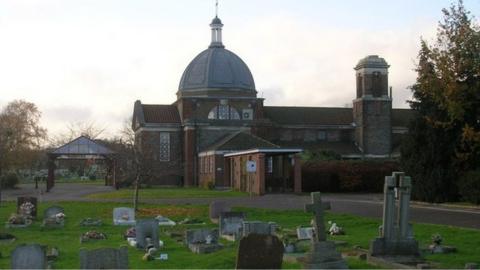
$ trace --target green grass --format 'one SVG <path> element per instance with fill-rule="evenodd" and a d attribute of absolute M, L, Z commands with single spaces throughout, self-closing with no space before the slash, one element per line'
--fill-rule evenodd
<path fill-rule="evenodd" d="M 118 247 L 127 243 L 121 236 L 127 227 L 112 226 L 112 208 L 122 206 L 130 206 L 127 204 L 111 203 L 63 202 L 58 204 L 64 207 L 67 216 L 65 228 L 43 230 L 40 226 L 40 217 L 30 228 L 9 229 L 1 228 L 0 231 L 11 233 L 17 236 L 17 241 L 12 244 L 0 245 L 0 250 L 3 255 L 0 259 L 0 269 L 10 268 L 10 253 L 17 244 L 24 243 L 36 243 L 59 247 L 60 255 L 54 264 L 54 268 L 79 268 L 79 249 L 83 247 L 91 249 L 102 247 Z M 239 243 L 221 242 L 226 246 L 223 250 L 210 254 L 193 254 L 181 243 L 177 242 L 165 234 L 165 230 L 162 226 L 160 237 L 165 243 L 164 253 L 168 253 L 169 261 L 142 261 L 143 251 L 129 247 L 129 268 L 217 268 L 230 269 L 235 267 L 235 258 Z M 439 233 L 443 236 L 445 244 L 458 247 L 458 253 L 439 255 L 426 255 L 427 259 L 436 263 L 439 268 L 462 268 L 466 262 L 475 262 L 480 263 L 480 248 L 478 244 L 480 240 L 480 230 L 464 229 L 446 226 L 419 224 L 414 224 L 414 230 L 417 238 L 423 247 L 430 242 L 430 236 L 435 233 Z M 355 244 L 367 249 L 370 240 L 376 236 L 380 220 L 346 215 L 326 213 L 326 221 L 333 220 L 346 229 L 347 235 L 330 237 L 330 239 L 347 241 L 348 245 L 341 249 L 348 252 Z M 248 220 L 275 221 L 283 228 L 293 229 L 300 225 L 308 225 L 311 218 L 309 214 L 295 210 L 281 211 L 260 209 L 236 208 L 235 210 L 245 211 Z M 138 218 L 161 214 L 177 221 L 186 217 L 199 218 L 207 222 L 207 227 L 216 227 L 208 221 L 208 207 L 188 205 L 184 206 L 164 206 L 148 204 L 142 204 Z M 108 239 L 95 242 L 80 244 L 79 236 L 90 229 L 94 229 L 107 234 Z M 104 222 L 103 226 L 96 228 L 85 228 L 78 225 L 82 218 L 93 217 L 101 218 Z M 0 209 L 0 220 L 4 222 L 15 209 L 14 203 L 5 203 Z M 365 262 L 352 257 L 348 259 L 349 267 L 359 269 L 374 268 Z M 298 263 L 284 263 L 283 268 L 301 268 Z M 53 203 L 40 203 L 39 214 Z"/>
<path fill-rule="evenodd" d="M 143 188 L 139 190 L 139 197 L 143 199 L 156 199 L 179 198 L 204 198 L 235 197 L 248 196 L 248 193 L 228 190 L 224 191 L 216 190 L 212 190 L 197 188 L 179 188 L 175 187 L 169 188 L 162 187 L 160 188 Z M 85 197 L 96 199 L 128 199 L 133 198 L 133 189 L 122 189 L 117 191 L 102 193 L 90 194 Z"/>

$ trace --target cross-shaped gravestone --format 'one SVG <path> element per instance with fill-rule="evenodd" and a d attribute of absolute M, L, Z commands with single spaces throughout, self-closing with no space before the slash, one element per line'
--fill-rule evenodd
<path fill-rule="evenodd" d="M 311 241 L 315 242 L 326 241 L 325 224 L 324 226 L 323 214 L 324 206 L 322 205 L 321 194 L 320 192 L 313 192 L 312 194 L 311 192 L 312 203 L 310 204 L 306 204 L 305 207 L 305 211 L 308 212 L 312 212 L 314 215 L 313 224 L 312 224 L 314 231 L 314 236 Z"/>

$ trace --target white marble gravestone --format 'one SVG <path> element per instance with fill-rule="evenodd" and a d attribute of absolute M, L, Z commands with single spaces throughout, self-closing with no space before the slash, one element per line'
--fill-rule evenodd
<path fill-rule="evenodd" d="M 133 208 L 121 207 L 117 208 L 114 208 L 113 213 L 113 221 L 114 225 L 119 226 L 134 226 L 136 223 L 135 216 L 135 212 Z"/>

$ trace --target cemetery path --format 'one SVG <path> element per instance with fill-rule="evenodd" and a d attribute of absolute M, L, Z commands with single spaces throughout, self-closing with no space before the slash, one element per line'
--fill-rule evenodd
<path fill-rule="evenodd" d="M 290 194 L 268 194 L 263 196 L 245 197 L 211 198 L 140 199 L 140 201 L 146 203 L 171 204 L 208 204 L 215 200 L 222 200 L 231 206 L 237 206 L 258 208 L 294 210 L 304 209 L 305 203 L 310 203 L 310 196 L 302 196 Z M 48 193 L 35 189 L 33 185 L 21 185 L 19 189 L 3 191 L 2 196 L 3 200 L 16 200 L 16 196 L 37 196 L 40 201 L 84 201 L 107 202 L 131 202 L 131 199 L 94 199 L 86 198 L 85 195 L 113 191 L 112 187 L 107 186 L 83 184 L 65 184 L 59 183 Z M 449 207 L 419 203 L 412 203 L 411 214 L 411 219 L 415 222 L 448 225 L 470 228 L 480 229 L 480 208 L 473 208 Z M 368 217 L 381 218 L 383 207 L 383 194 L 322 194 L 322 201 L 331 201 L 331 211 L 337 213 L 345 213 Z"/>

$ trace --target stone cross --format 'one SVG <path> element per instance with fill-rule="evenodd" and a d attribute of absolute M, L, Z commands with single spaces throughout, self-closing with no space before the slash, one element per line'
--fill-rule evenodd
<path fill-rule="evenodd" d="M 314 237 L 312 239 L 313 242 L 317 242 L 326 241 L 326 237 L 325 228 L 323 217 L 324 213 L 323 214 L 324 207 L 322 204 L 321 196 L 321 192 L 312 192 L 311 195 L 312 203 L 310 204 L 306 204 L 305 206 L 305 210 L 306 212 L 310 212 L 314 214 L 314 217 L 312 221 L 312 225 L 315 233 L 314 232 Z"/>

